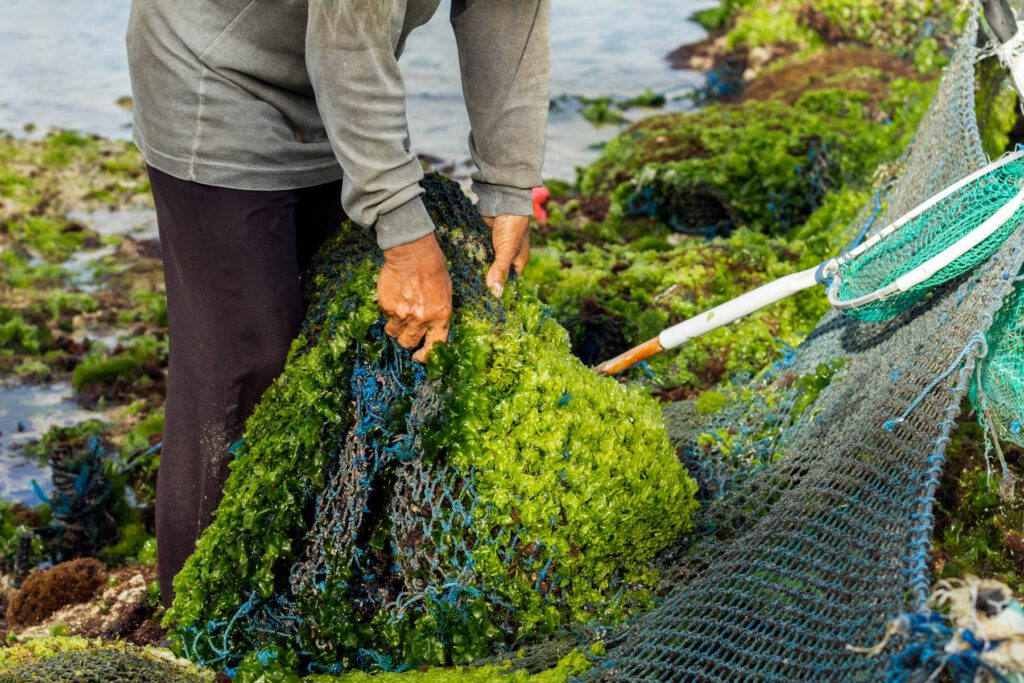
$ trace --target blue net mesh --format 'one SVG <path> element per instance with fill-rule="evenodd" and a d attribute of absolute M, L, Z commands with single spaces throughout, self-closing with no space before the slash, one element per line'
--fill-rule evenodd
<path fill-rule="evenodd" d="M 611 637 L 608 655 L 588 678 L 613 681 L 785 681 L 926 680 L 938 666 L 920 653 L 929 651 L 921 631 L 892 639 L 872 657 L 849 647 L 868 649 L 884 640 L 886 623 L 907 611 L 927 615 L 928 569 L 934 498 L 950 436 L 985 346 L 985 337 L 1024 260 L 1024 236 L 1017 222 L 993 257 L 887 322 L 871 324 L 835 314 L 828 315 L 799 349 L 786 353 L 783 362 L 748 385 L 747 398 L 709 419 L 700 420 L 686 407 L 672 406 L 665 413 L 675 426 L 677 446 L 698 465 L 693 470 L 712 495 L 700 517 L 697 530 L 662 557 L 664 602 Z M 974 107 L 977 15 L 975 9 L 930 110 L 901 164 L 902 176 L 889 188 L 886 214 L 872 222 L 875 230 L 988 162 L 981 150 Z M 808 384 L 784 380 L 786 374 L 808 377 L 831 365 L 827 381 L 807 402 Z"/>
<path fill-rule="evenodd" d="M 598 376 L 571 355 L 568 337 L 528 286 L 513 282 L 500 302 L 486 288 L 483 275 L 490 260 L 488 229 L 457 184 L 433 175 L 425 180 L 425 202 L 438 228 L 438 239 L 451 263 L 455 310 L 452 342 L 438 351 L 438 362 L 425 369 L 385 334 L 372 292 L 380 256 L 368 233 L 352 226 L 323 250 L 308 277 L 310 313 L 284 373 L 264 397 L 246 428 L 218 514 L 175 583 L 177 598 L 169 618 L 191 660 L 231 671 L 247 658 L 311 673 L 469 663 L 557 632 L 570 621 L 616 622 L 650 604 L 657 578 L 648 563 L 690 523 L 696 486 L 675 456 L 653 399 L 614 380 Z M 627 523 L 629 533 L 603 533 L 605 523 Z"/>

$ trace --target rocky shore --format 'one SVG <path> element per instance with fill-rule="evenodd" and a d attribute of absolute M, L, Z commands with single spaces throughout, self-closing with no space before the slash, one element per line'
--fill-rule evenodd
<path fill-rule="evenodd" d="M 589 365 L 611 357 L 683 319 L 787 273 L 811 266 L 841 250 L 856 235 L 899 168 L 900 158 L 932 98 L 958 22 L 956 2 L 847 0 L 731 0 L 698 16 L 709 37 L 669 54 L 671 64 L 708 73 L 707 85 L 696 94 L 700 111 L 644 117 L 606 145 L 600 158 L 570 183 L 551 182 L 546 221 L 536 228 L 535 255 L 527 276 L 570 336 L 574 353 Z M 54 410 L 45 434 L 19 438 L 20 426 L 0 436 L 0 457 L 44 467 L 49 476 L 14 502 L 0 502 L 0 627 L 9 636 L 0 646 L 0 681 L 57 680 L 75 667 L 99 671 L 114 661 L 122 677 L 79 680 L 135 680 L 141 670 L 167 681 L 227 680 L 223 672 L 200 670 L 166 651 L 155 574 L 153 495 L 163 427 L 162 401 L 167 369 L 167 316 L 149 188 L 140 156 L 128 143 L 57 131 L 40 140 L 0 139 L 0 402 L 21 400 L 14 389 L 60 386 L 68 405 L 90 412 L 92 419 L 67 425 Z M 625 378 L 666 402 L 670 438 L 734 398 L 733 380 L 757 374 L 804 338 L 828 308 L 823 296 L 810 291 L 633 370 Z M 954 440 L 943 481 L 936 531 L 935 577 L 995 576 L 1020 593 L 1024 571 L 1024 504 L 999 497 L 1000 480 L 987 472 L 981 432 L 967 410 Z M 588 668 L 588 657 L 576 651 L 547 673 L 508 672 L 501 666 L 466 671 L 442 668 L 370 678 L 361 672 L 313 677 L 318 681 L 561 681 Z M 987 152 L 994 157 L 1020 140 L 1016 98 L 1005 87 L 978 94 L 979 121 Z M 841 365 L 804 376 L 782 374 L 777 381 L 807 387 L 795 419 L 799 419 Z M 298 681 L 289 667 L 271 662 L 236 674 L 239 681 Z M 1024 476 L 1024 451 L 1006 450 L 1011 474 Z M 708 454 L 727 448 L 727 434 L 708 436 Z M 586 103 L 600 120 L 616 110 L 610 103 Z"/>

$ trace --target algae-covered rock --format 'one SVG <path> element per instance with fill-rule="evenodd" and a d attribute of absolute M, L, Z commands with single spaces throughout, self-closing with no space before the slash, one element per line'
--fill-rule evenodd
<path fill-rule="evenodd" d="M 1006 467 L 1005 472 L 996 454 L 985 449 L 985 437 L 975 415 L 965 410 L 965 414 L 953 435 L 947 452 L 941 485 L 938 490 L 935 532 L 934 573 L 940 579 L 960 578 L 970 575 L 992 577 L 1003 581 L 1019 593 L 1024 587 L 1024 544 L 1021 534 L 1024 529 L 1024 501 L 1018 484 L 1015 492 L 1013 484 L 1024 479 L 1024 449 L 1005 443 L 1002 449 Z"/>
<path fill-rule="evenodd" d="M 47 617 L 63 607 L 86 601 L 92 598 L 107 579 L 106 567 L 98 561 L 90 558 L 84 558 L 57 565 L 47 570 L 34 573 L 26 579 L 19 592 L 11 601 L 7 609 L 7 620 L 11 626 L 30 626 L 40 623 Z"/>
<path fill-rule="evenodd" d="M 600 158 L 579 174 L 579 198 L 564 199 L 550 208 L 548 226 L 531 263 L 531 277 L 558 320 L 570 330 L 574 351 L 588 364 L 604 361 L 680 322 L 782 276 L 813 266 L 838 253 L 884 209 L 887 168 L 907 145 L 932 98 L 937 82 L 888 52 L 858 48 L 836 48 L 786 59 L 753 81 L 740 102 L 712 105 L 694 113 L 673 113 L 642 120 L 606 145 Z M 655 358 L 627 375 L 651 385 L 665 400 L 689 399 L 725 380 L 758 372 L 773 360 L 782 346 L 798 344 L 829 307 L 819 291 L 809 290 Z"/>
<path fill-rule="evenodd" d="M 167 651 L 153 648 L 139 648 L 117 644 L 107 644 L 78 637 L 61 637 L 35 640 L 0 649 L 0 683 L 214 683 L 214 672 L 204 671 L 176 658 Z"/>
<path fill-rule="evenodd" d="M 932 96 L 934 85 L 912 79 L 885 77 L 879 70 L 860 69 L 828 74 L 790 103 L 775 99 L 750 99 L 738 104 L 714 105 L 694 114 L 667 114 L 642 120 L 607 145 L 601 158 L 580 175 L 581 193 L 612 198 L 612 216 L 653 218 L 682 232 L 709 235 L 726 233 L 740 226 L 776 235 L 803 223 L 820 205 L 830 191 L 866 181 L 880 162 L 893 158 L 904 146 Z"/>
<path fill-rule="evenodd" d="M 487 230 L 475 210 L 454 183 L 431 176 L 425 197 L 453 272 L 456 312 L 450 344 L 439 349 L 427 370 L 382 336 L 373 287 L 380 258 L 369 234 L 351 225 L 321 253 L 306 281 L 310 304 L 304 331 L 294 345 L 286 368 L 248 422 L 217 517 L 176 582 L 177 601 L 168 616 L 188 656 L 226 668 L 254 652 L 264 664 L 276 662 L 317 673 L 352 667 L 393 669 L 402 665 L 464 663 L 553 631 L 572 621 L 612 623 L 649 604 L 657 578 L 648 561 L 691 523 L 695 487 L 676 458 L 653 402 L 639 392 L 593 374 L 571 355 L 567 336 L 525 283 L 511 283 L 500 303 L 487 293 L 482 276 L 491 256 Z"/>

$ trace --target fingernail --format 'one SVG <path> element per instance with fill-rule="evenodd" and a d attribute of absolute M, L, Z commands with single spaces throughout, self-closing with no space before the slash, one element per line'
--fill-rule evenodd
<path fill-rule="evenodd" d="M 503 291 L 503 286 L 499 283 L 494 283 L 490 285 L 490 289 L 493 295 L 497 298 L 501 298 Z"/>

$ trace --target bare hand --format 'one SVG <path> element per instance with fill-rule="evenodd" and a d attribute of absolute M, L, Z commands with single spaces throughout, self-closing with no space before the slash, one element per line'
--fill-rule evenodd
<path fill-rule="evenodd" d="M 495 253 L 495 259 L 487 275 L 486 281 L 489 288 L 495 296 L 501 298 L 510 268 L 514 267 L 518 275 L 522 275 L 530 257 L 529 222 L 530 218 L 526 216 L 504 215 L 495 217 L 484 217 L 484 221 L 492 230 L 492 240 Z"/>
<path fill-rule="evenodd" d="M 384 250 L 384 264 L 378 278 L 378 304 L 387 321 L 385 332 L 403 347 L 412 351 L 423 342 L 423 347 L 412 356 L 418 362 L 425 362 L 435 342 L 447 342 L 452 311 L 452 286 L 445 258 L 433 233 L 410 243 Z"/>

